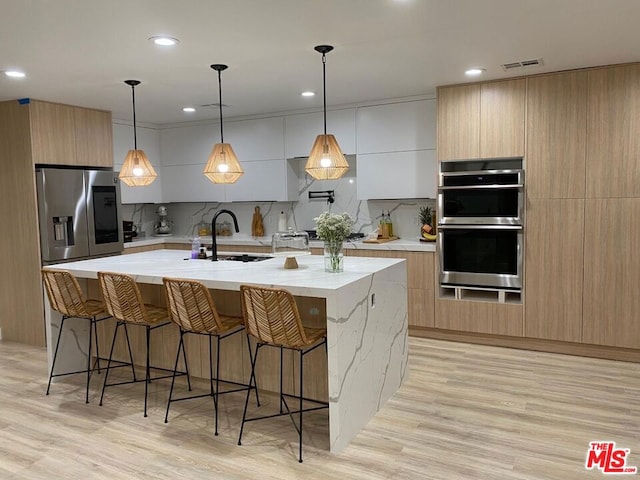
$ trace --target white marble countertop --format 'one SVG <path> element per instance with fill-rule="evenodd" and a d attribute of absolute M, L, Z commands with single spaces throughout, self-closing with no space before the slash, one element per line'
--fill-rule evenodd
<path fill-rule="evenodd" d="M 190 260 L 188 251 L 164 249 L 127 255 L 106 257 L 66 263 L 56 264 L 50 268 L 67 270 L 80 278 L 97 278 L 97 271 L 108 271 L 132 275 L 140 283 L 162 284 L 162 278 L 166 276 L 198 280 L 208 287 L 229 290 L 239 290 L 240 284 L 251 284 L 286 288 L 298 295 L 315 296 L 326 296 L 348 285 L 405 260 L 401 259 L 358 257 L 344 257 L 344 271 L 340 273 L 328 273 L 324 271 L 324 258 L 320 255 L 297 256 L 298 269 L 284 269 L 285 257 L 276 257 L 263 261 L 246 263 L 233 261 Z"/>
<path fill-rule="evenodd" d="M 400 239 L 393 241 L 379 244 L 365 243 L 362 241 L 346 241 L 343 247 L 347 249 L 370 250 L 409 251 L 435 252 L 436 249 L 435 242 L 420 242 L 417 237 L 412 239 Z M 255 237 L 240 234 L 226 237 L 222 236 L 217 237 L 217 245 L 224 245 L 261 246 L 271 247 L 271 236 L 259 237 Z M 158 237 L 152 236 L 134 240 L 124 244 L 124 248 L 170 243 L 192 244 L 193 237 L 180 235 Z M 312 240 L 309 245 L 313 248 L 323 248 L 323 242 L 318 240 Z M 203 243 L 209 245 L 211 244 L 211 237 L 200 237 Z"/>

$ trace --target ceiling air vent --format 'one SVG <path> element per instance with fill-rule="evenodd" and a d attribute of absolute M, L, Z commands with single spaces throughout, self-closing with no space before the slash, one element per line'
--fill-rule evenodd
<path fill-rule="evenodd" d="M 511 71 L 524 68 L 529 68 L 541 66 L 543 65 L 543 61 L 540 57 L 540 59 L 534 59 L 507 63 L 502 65 L 503 71 Z"/>

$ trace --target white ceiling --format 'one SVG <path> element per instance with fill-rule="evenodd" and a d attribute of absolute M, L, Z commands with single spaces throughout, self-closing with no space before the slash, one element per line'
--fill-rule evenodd
<path fill-rule="evenodd" d="M 327 99 L 329 106 L 416 95 L 434 94 L 436 85 L 466 82 L 463 71 L 475 65 L 486 69 L 485 79 L 640 60 L 640 0 L 172 0 L 0 0 L 0 70 L 23 69 L 29 77 L 18 81 L 0 74 L 0 101 L 26 97 L 111 110 L 115 119 L 131 119 L 131 90 L 122 81 L 135 78 L 143 82 L 136 90 L 137 120 L 157 124 L 217 118 L 217 108 L 209 107 L 188 115 L 180 111 L 183 106 L 217 103 L 217 75 L 208 65 L 226 62 L 230 68 L 222 74 L 225 117 L 321 107 L 322 103 L 322 58 L 312 47 L 326 43 L 336 46 L 327 56 Z M 503 73 L 500 64 L 542 57 L 545 66 L 525 71 Z M 157 33 L 180 38 L 179 46 L 160 49 L 147 40 Z M 299 96 L 307 88 L 319 94 L 310 99 Z"/>

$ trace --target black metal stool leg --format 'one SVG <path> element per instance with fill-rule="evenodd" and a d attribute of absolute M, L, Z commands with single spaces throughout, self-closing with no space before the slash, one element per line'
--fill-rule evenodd
<path fill-rule="evenodd" d="M 128 331 L 126 323 L 123 322 L 122 324 L 124 327 L 125 334 L 127 345 L 129 355 L 130 359 L 133 378 L 134 381 L 137 381 L 135 370 L 134 362 L 132 354 L 132 351 L 129 338 Z"/>
<path fill-rule="evenodd" d="M 219 399 L 219 376 L 220 354 L 220 336 L 216 335 L 217 344 L 216 347 L 216 376 L 215 380 L 216 384 L 215 389 L 215 403 L 216 407 L 215 412 L 215 431 L 214 435 L 217 436 L 218 434 L 218 421 Z"/>
<path fill-rule="evenodd" d="M 299 350 L 299 377 L 300 387 L 299 414 L 299 463 L 302 463 L 302 442 L 303 420 L 303 354 L 302 350 Z"/>
<path fill-rule="evenodd" d="M 150 382 L 150 360 L 149 356 L 150 342 L 150 326 L 145 326 L 146 334 L 146 353 L 145 376 L 145 387 L 144 410 L 144 417 L 147 417 L 147 406 L 148 386 Z"/>
<path fill-rule="evenodd" d="M 102 406 L 103 404 L 103 399 L 105 390 L 107 383 L 108 376 L 111 366 L 113 352 L 117 336 L 118 330 L 122 322 L 117 322 L 112 341 L 107 367 L 105 374 L 99 405 Z M 126 326 L 125 331 L 126 333 Z"/>
<path fill-rule="evenodd" d="M 246 417 L 247 410 L 251 389 L 252 388 L 247 388 L 247 394 L 244 407 L 243 415 L 240 432 L 239 434 L 238 445 L 241 445 L 241 441 Z M 251 372 L 249 386 L 255 381 L 255 366 L 260 346 L 259 342 L 256 347 L 255 355 L 251 359 Z"/>
<path fill-rule="evenodd" d="M 94 341 L 95 345 L 96 357 L 97 370 L 100 375 L 101 371 L 100 363 L 99 344 L 98 337 L 97 322 L 95 318 L 95 316 L 91 323 L 94 329 Z"/>
<path fill-rule="evenodd" d="M 52 365 L 47 386 L 46 395 L 49 395 L 50 386 L 51 384 L 52 378 L 54 374 L 55 365 L 57 357 L 60 341 L 62 335 L 64 322 L 68 318 L 63 314 L 61 321 L 57 340 L 53 358 L 52 361 Z"/>
<path fill-rule="evenodd" d="M 187 376 L 188 388 L 189 391 L 193 391 L 192 390 L 190 379 L 190 375 L 189 372 L 187 359 L 186 354 L 186 350 L 184 342 L 182 339 L 182 334 L 181 332 L 181 337 L 183 356 L 184 361 L 186 376 Z"/>
<path fill-rule="evenodd" d="M 85 403 L 89 404 L 89 387 L 91 374 L 92 362 L 91 352 L 92 350 L 92 329 L 93 319 L 89 319 L 89 337 L 88 354 L 87 363 L 86 388 Z"/>
<path fill-rule="evenodd" d="M 172 399 L 172 395 L 174 387 L 177 369 L 180 356 L 180 349 L 184 349 L 183 341 L 184 331 L 180 328 L 180 339 L 175 361 L 171 384 L 170 393 L 167 405 L 165 416 L 164 423 L 168 423 L 168 417 L 170 406 Z M 185 367 L 186 365 L 186 356 L 185 358 Z"/>
<path fill-rule="evenodd" d="M 280 347 L 280 386 L 279 402 L 280 412 L 282 415 L 283 411 L 283 354 L 284 348 Z"/>
<path fill-rule="evenodd" d="M 257 386 L 257 382 L 253 382 L 255 383 L 254 387 L 256 399 L 256 403 L 257 407 L 260 407 L 260 404 L 258 391 Z M 249 351 L 250 360 L 250 362 L 253 357 L 252 356 L 252 352 L 251 343 L 248 335 L 247 334 L 248 353 Z M 252 386 L 251 377 L 248 387 L 250 391 L 252 387 Z"/>

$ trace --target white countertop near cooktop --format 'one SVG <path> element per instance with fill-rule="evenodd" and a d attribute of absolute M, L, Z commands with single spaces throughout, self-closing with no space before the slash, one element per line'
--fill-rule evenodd
<path fill-rule="evenodd" d="M 361 240 L 355 241 L 345 241 L 344 248 L 348 249 L 369 250 L 408 251 L 436 252 L 435 242 L 420 242 L 417 237 L 412 239 L 400 239 L 389 242 L 377 244 L 373 243 L 365 243 Z M 194 237 L 183 235 L 172 235 L 170 236 L 153 236 L 140 238 L 124 244 L 124 248 L 162 244 L 191 244 Z M 259 237 L 255 237 L 240 234 L 231 236 L 221 236 L 217 237 L 217 245 L 256 246 L 271 247 L 271 236 Z M 313 248 L 323 248 L 323 242 L 319 240 L 312 240 L 309 245 Z M 206 245 L 211 245 L 211 236 L 201 237 L 201 241 Z"/>

